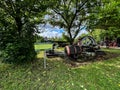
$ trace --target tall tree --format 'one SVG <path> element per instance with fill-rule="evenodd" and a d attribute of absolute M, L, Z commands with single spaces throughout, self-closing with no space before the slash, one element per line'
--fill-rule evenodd
<path fill-rule="evenodd" d="M 35 32 L 38 30 L 36 28 L 37 24 L 41 22 L 41 19 L 45 13 L 44 13 L 48 6 L 47 7 L 48 0 L 0 0 L 0 30 L 1 28 L 0 35 L 0 50 L 2 50 L 4 59 L 4 61 L 14 62 L 17 63 L 31 61 L 35 59 L 35 55 L 36 55 L 34 48 L 35 37 L 34 39 Z"/>
<path fill-rule="evenodd" d="M 88 23 L 90 29 L 92 29 L 96 28 L 108 30 L 109 28 L 114 27 L 119 29 L 120 28 L 119 23 L 120 25 L 120 11 L 119 13 L 120 9 L 120 1 L 118 0 L 101 0 L 101 5 L 99 9 L 98 7 L 98 13 L 97 14 L 93 14 L 92 16 L 93 17 L 88 20 L 89 25 Z"/>
<path fill-rule="evenodd" d="M 101 4 L 99 8 L 98 9 L 98 13 L 91 14 L 91 18 L 89 19 L 87 23 L 88 23 L 88 30 L 89 30 L 93 31 L 97 29 L 106 30 L 106 31 L 101 32 L 100 36 L 103 40 L 104 38 L 104 37 L 108 36 L 109 38 L 114 39 L 117 37 L 119 37 L 120 29 L 120 11 L 119 13 L 120 9 L 120 1 L 118 0 L 101 0 Z"/>
<path fill-rule="evenodd" d="M 70 43 L 71 45 L 74 41 L 74 40 L 77 36 L 80 31 L 81 30 L 86 27 L 86 22 L 88 18 L 89 20 L 90 14 L 94 12 L 94 8 L 96 8 L 96 6 L 99 6 L 100 0 L 55 0 L 55 3 L 52 9 L 51 11 L 50 9 L 51 14 L 50 17 L 51 15 L 50 22 L 53 26 L 54 25 L 60 26 L 62 29 L 63 27 L 66 32 L 64 35 L 64 36 Z"/>

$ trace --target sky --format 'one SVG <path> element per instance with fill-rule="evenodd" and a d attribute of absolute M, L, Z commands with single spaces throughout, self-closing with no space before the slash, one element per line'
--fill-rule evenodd
<path fill-rule="evenodd" d="M 44 25 L 46 26 L 40 25 L 39 29 L 45 30 L 43 32 L 38 35 L 49 38 L 56 37 L 62 37 L 62 33 L 64 33 L 64 29 L 57 27 L 53 27 L 52 25 L 48 24 Z M 83 30 L 81 30 L 78 36 L 79 36 L 84 33 L 88 33 L 87 32 L 84 28 Z"/>

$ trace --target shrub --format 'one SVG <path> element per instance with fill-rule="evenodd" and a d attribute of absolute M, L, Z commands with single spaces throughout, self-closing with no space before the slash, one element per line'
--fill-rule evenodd
<path fill-rule="evenodd" d="M 35 59 L 36 53 L 34 49 L 34 44 L 29 42 L 29 40 L 25 39 L 19 39 L 19 40 L 12 43 L 7 43 L 5 48 L 6 49 L 2 50 L 3 60 L 3 62 L 16 63 L 24 63 L 33 61 Z"/>

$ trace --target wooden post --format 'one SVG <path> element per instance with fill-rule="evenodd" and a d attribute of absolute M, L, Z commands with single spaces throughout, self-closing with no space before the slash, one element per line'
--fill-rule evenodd
<path fill-rule="evenodd" d="M 46 69 L 46 49 L 44 52 L 44 69 Z"/>

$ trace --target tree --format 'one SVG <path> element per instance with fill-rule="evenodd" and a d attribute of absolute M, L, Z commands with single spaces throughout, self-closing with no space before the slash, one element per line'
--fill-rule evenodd
<path fill-rule="evenodd" d="M 90 14 L 94 12 L 94 8 L 95 10 L 96 6 L 99 6 L 100 0 L 55 0 L 55 3 L 52 9 L 52 10 L 49 11 L 51 12 L 50 17 L 51 17 L 49 22 L 53 25 L 56 26 L 60 26 L 62 29 L 63 27 L 66 32 L 64 35 L 64 36 L 70 43 L 71 45 L 74 41 L 74 40 L 77 36 L 80 31 L 81 30 L 86 27 L 87 27 L 86 24 L 87 19 L 91 18 L 90 17 Z"/>
<path fill-rule="evenodd" d="M 120 25 L 120 11 L 119 13 L 120 9 L 120 1 L 118 0 L 101 0 L 101 4 L 99 8 L 97 8 L 98 12 L 97 14 L 92 14 L 90 19 L 88 21 L 89 25 L 88 23 L 89 27 L 89 29 L 103 29 L 107 30 L 112 27 L 118 28 L 119 29 L 120 28 L 119 23 Z"/>
<path fill-rule="evenodd" d="M 45 42 L 44 37 L 37 35 L 36 36 L 36 43 L 44 42 L 44 40 Z"/>
<path fill-rule="evenodd" d="M 99 29 L 95 29 L 91 31 L 91 33 L 90 31 L 88 35 L 91 35 L 97 42 L 101 42 L 99 41 L 104 40 L 104 36 L 102 36 L 104 32 L 104 30 Z"/>
<path fill-rule="evenodd" d="M 119 13 L 120 9 L 120 1 L 118 0 L 101 0 L 101 2 L 100 7 L 96 8 L 96 11 L 98 11 L 96 15 L 96 13 L 94 13 L 90 15 L 92 17 L 88 19 L 87 24 L 88 22 L 87 26 L 87 30 L 93 34 L 96 34 L 91 32 L 95 32 L 95 30 L 100 29 L 101 31 L 100 35 L 98 35 L 102 38 L 100 39 L 103 39 L 107 36 L 112 39 L 116 39 L 114 38 L 119 37 L 120 29 L 119 31 L 120 27 L 119 25 L 120 23 L 120 11 Z"/>
<path fill-rule="evenodd" d="M 114 28 L 109 28 L 109 30 L 102 30 L 101 34 L 100 32 L 100 36 L 102 39 L 103 41 L 106 36 L 109 37 L 110 40 L 116 40 L 118 36 L 119 38 L 120 36 L 119 32 L 120 34 L 120 29 Z"/>
<path fill-rule="evenodd" d="M 118 0 L 109 0 L 109 2 L 105 3 L 104 4 L 104 5 L 101 9 L 99 15 L 98 25 L 99 27 L 104 29 L 108 29 L 112 27 L 120 28 L 119 23 L 120 25 L 120 11 L 119 13 L 120 9 L 120 1 Z"/>
<path fill-rule="evenodd" d="M 37 32 L 36 25 L 42 21 L 41 19 L 45 13 L 44 13 L 47 8 L 46 4 L 48 3 L 47 1 L 43 0 L 1 0 L 0 3 L 0 30 L 1 28 L 0 35 L 0 50 L 2 51 L 4 59 L 4 61 L 7 61 L 13 63 L 21 63 L 25 62 L 32 61 L 35 59 L 36 53 L 34 49 L 35 36 L 35 32 Z"/>

